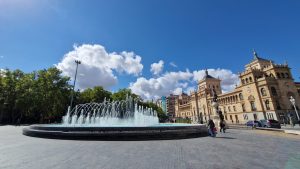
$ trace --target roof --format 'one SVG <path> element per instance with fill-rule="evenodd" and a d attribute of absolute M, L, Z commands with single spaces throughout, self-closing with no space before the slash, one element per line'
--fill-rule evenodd
<path fill-rule="evenodd" d="M 254 50 L 253 49 L 253 54 L 254 58 L 253 61 L 257 60 L 262 61 L 268 61 L 269 63 L 270 60 L 265 59 L 258 56 L 257 52 Z"/>
<path fill-rule="evenodd" d="M 205 70 L 205 77 L 204 75 L 203 80 L 208 79 L 217 79 L 213 77 L 214 76 L 209 75 L 207 70 Z"/>

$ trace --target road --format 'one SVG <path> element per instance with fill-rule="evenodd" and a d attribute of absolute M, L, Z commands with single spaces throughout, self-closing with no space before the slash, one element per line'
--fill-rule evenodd
<path fill-rule="evenodd" d="M 223 169 L 246 169 L 250 168 L 259 169 L 280 169 L 284 168 L 291 169 L 295 169 L 300 166 L 300 136 L 291 135 L 280 133 L 265 131 L 242 130 L 232 129 L 224 134 L 218 134 L 216 138 L 206 137 L 180 140 L 144 141 L 84 141 L 62 140 L 35 138 L 21 135 L 22 127 L 8 126 L 0 126 L 0 169 L 60 169 L 64 168 L 81 169 L 86 169 L 90 168 L 95 169 L 204 169 L 208 168 Z"/>

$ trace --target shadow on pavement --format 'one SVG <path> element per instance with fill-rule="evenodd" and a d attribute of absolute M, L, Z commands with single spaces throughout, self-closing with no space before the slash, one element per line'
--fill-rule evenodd
<path fill-rule="evenodd" d="M 216 137 L 216 138 L 229 139 L 235 139 L 237 138 L 229 137 L 224 137 L 220 136 L 222 137 Z"/>

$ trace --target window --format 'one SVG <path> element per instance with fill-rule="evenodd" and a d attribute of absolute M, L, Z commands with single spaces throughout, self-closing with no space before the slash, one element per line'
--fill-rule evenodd
<path fill-rule="evenodd" d="M 238 115 L 235 115 L 236 124 L 237 123 L 239 123 Z"/>
<path fill-rule="evenodd" d="M 252 77 L 249 77 L 249 81 L 252 82 Z"/>
<path fill-rule="evenodd" d="M 255 102 L 253 101 L 250 102 L 251 108 L 252 111 L 256 111 L 256 109 Z"/>
<path fill-rule="evenodd" d="M 285 73 L 287 79 L 288 77 L 289 79 L 289 74 L 287 73 Z"/>
<path fill-rule="evenodd" d="M 248 115 L 246 114 L 243 115 L 244 119 L 244 120 L 248 120 Z"/>
<path fill-rule="evenodd" d="M 245 112 L 246 111 L 245 108 L 245 104 L 242 104 L 242 111 Z"/>
<path fill-rule="evenodd" d="M 281 77 L 284 78 L 285 78 L 285 74 L 283 73 L 281 73 Z"/>
<path fill-rule="evenodd" d="M 261 88 L 261 94 L 262 96 L 266 96 L 267 95 L 266 92 L 265 88 Z"/>
<path fill-rule="evenodd" d="M 247 77 L 246 79 L 246 83 L 248 83 L 249 82 Z"/>
<path fill-rule="evenodd" d="M 243 96 L 241 92 L 239 95 L 240 100 L 243 100 Z"/>
<path fill-rule="evenodd" d="M 277 92 L 275 88 L 276 87 L 271 87 L 271 92 L 273 96 L 277 96 Z"/>
<path fill-rule="evenodd" d="M 228 110 L 230 113 L 231 111 L 231 109 L 229 105 Z"/>
<path fill-rule="evenodd" d="M 277 110 L 281 110 L 281 107 L 279 101 L 277 99 L 276 104 L 276 106 Z"/>
<path fill-rule="evenodd" d="M 281 77 L 280 73 L 277 73 L 277 78 L 281 78 Z"/>
<path fill-rule="evenodd" d="M 233 107 L 233 111 L 236 111 L 236 107 L 234 105 Z"/>
<path fill-rule="evenodd" d="M 267 110 L 270 110 L 270 107 L 269 100 L 267 100 L 266 99 L 265 104 Z"/>
<path fill-rule="evenodd" d="M 245 80 L 243 78 L 242 80 L 242 84 L 245 84 Z"/>

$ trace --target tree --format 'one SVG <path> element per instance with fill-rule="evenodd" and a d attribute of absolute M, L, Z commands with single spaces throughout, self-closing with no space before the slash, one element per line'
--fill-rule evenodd
<path fill-rule="evenodd" d="M 147 107 L 151 108 L 157 112 L 157 116 L 158 116 L 160 122 L 165 122 L 168 118 L 168 117 L 162 109 L 162 108 L 151 102 L 141 102 L 143 103 L 139 103 L 141 104 L 146 107 Z"/>
<path fill-rule="evenodd" d="M 90 88 L 86 89 L 82 92 L 80 94 L 80 99 L 79 97 L 80 103 L 95 102 L 99 103 L 104 101 L 104 98 L 109 99 L 111 99 L 111 92 L 104 90 L 103 87 L 99 86 L 97 86 L 92 89 Z"/>
<path fill-rule="evenodd" d="M 117 92 L 113 93 L 111 97 L 112 97 L 113 100 L 125 100 L 127 96 L 131 96 L 134 99 L 138 101 L 142 101 L 141 97 L 131 92 L 131 89 L 129 89 L 123 88 L 125 89 L 121 89 Z"/>

